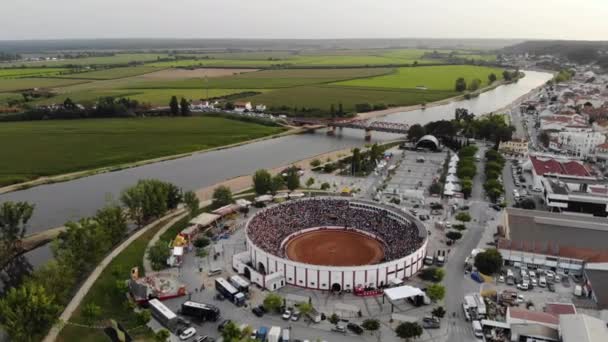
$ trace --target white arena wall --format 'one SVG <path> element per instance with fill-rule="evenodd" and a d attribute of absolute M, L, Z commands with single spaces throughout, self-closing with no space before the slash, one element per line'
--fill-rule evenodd
<path fill-rule="evenodd" d="M 373 265 L 353 266 L 327 266 L 307 264 L 290 260 L 267 252 L 254 244 L 247 235 L 247 251 L 241 254 L 248 253 L 247 260 L 258 271 L 264 270 L 267 275 L 278 273 L 284 275 L 285 282 L 290 285 L 305 288 L 323 290 L 336 290 L 335 284 L 339 285 L 341 290 L 351 290 L 359 286 L 376 288 L 390 284 L 393 279 L 405 279 L 414 275 L 422 268 L 428 242 L 426 227 L 418 219 L 394 206 L 381 205 L 377 203 L 348 199 L 352 202 L 361 207 L 371 206 L 389 210 L 388 214 L 396 219 L 414 222 L 425 237 L 421 246 L 414 252 L 401 258 Z M 281 246 L 285 245 L 290 239 L 302 233 L 318 229 L 320 228 L 312 228 L 303 230 L 289 237 L 281 242 Z M 373 237 L 373 234 L 365 233 L 365 234 Z M 401 217 L 395 217 L 396 213 Z M 357 230 L 361 233 L 365 232 Z"/>

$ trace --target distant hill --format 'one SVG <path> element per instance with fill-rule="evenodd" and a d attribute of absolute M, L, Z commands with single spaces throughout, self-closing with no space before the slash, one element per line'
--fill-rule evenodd
<path fill-rule="evenodd" d="M 0 51 L 16 53 L 36 53 L 52 51 L 105 50 L 159 50 L 168 49 L 172 50 L 187 49 L 242 51 L 261 50 L 293 50 L 312 49 L 316 50 L 331 49 L 423 48 L 440 49 L 462 49 L 495 50 L 503 47 L 521 42 L 523 40 L 503 39 L 438 39 L 416 38 L 356 39 L 151 39 L 134 39 L 97 39 L 57 40 L 22 40 L 0 41 Z"/>
<path fill-rule="evenodd" d="M 527 41 L 503 48 L 501 52 L 508 54 L 521 54 L 526 53 L 538 55 L 557 55 L 578 63 L 587 63 L 606 58 L 601 55 L 605 55 L 608 51 L 608 41 L 583 41 L 547 40 L 540 40 L 536 41 Z"/>

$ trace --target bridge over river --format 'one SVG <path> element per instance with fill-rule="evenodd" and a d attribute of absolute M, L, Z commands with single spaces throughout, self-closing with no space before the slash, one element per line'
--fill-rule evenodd
<path fill-rule="evenodd" d="M 291 118 L 290 122 L 295 125 L 302 126 L 308 126 L 312 129 L 327 127 L 329 128 L 327 135 L 335 135 L 335 128 L 347 128 L 363 130 L 365 131 L 365 140 L 367 141 L 371 140 L 371 132 L 374 131 L 389 133 L 403 134 L 406 135 L 409 128 L 408 124 L 383 121 L 375 121 L 371 119 L 359 119 L 355 118 L 345 119 L 323 119 L 301 118 Z"/>

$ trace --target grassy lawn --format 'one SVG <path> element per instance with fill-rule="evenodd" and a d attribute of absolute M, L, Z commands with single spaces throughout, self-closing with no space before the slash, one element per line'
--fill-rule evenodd
<path fill-rule="evenodd" d="M 168 81 L 137 83 L 131 85 L 130 88 L 193 88 L 202 89 L 206 84 L 209 88 L 228 89 L 266 89 L 292 87 L 297 86 L 314 84 L 327 83 L 343 80 L 348 80 L 388 74 L 394 70 L 390 68 L 371 68 L 369 69 L 323 69 L 281 70 L 269 70 L 239 74 L 239 75 L 211 78 L 206 82 L 200 78 L 175 81 Z"/>
<path fill-rule="evenodd" d="M 396 73 L 389 75 L 363 79 L 345 81 L 336 83 L 337 85 L 348 86 L 379 87 L 402 88 L 415 88 L 418 86 L 423 86 L 430 90 L 446 90 L 450 91 L 454 89 L 456 79 L 463 76 L 467 82 L 478 77 L 482 82 L 482 86 L 487 85 L 488 81 L 488 75 L 493 72 L 500 80 L 502 77 L 502 69 L 486 67 L 462 65 L 451 65 L 449 66 L 436 66 L 405 68 L 399 68 Z"/>
<path fill-rule="evenodd" d="M 3 164 L 0 173 L 0 186 L 28 179 L 126 163 L 216 147 L 262 137 L 281 132 L 283 128 L 258 125 L 221 118 L 209 117 L 170 118 L 105 119 L 41 121 L 29 122 L 0 123 L 0 146 L 4 146 L 0 151 L 0 160 L 11 161 Z"/>
<path fill-rule="evenodd" d="M 314 86 L 306 86 L 304 87 L 298 87 L 282 89 L 271 91 L 243 99 L 257 103 L 263 103 L 268 106 L 277 108 L 281 106 L 296 107 L 318 108 L 329 111 L 331 104 L 338 105 L 338 103 L 342 103 L 346 111 L 353 111 L 355 104 L 365 103 L 376 104 L 384 104 L 392 106 L 403 106 L 435 101 L 443 99 L 457 95 L 457 93 L 449 91 L 427 91 L 412 89 L 388 89 L 365 87 Z"/>
<path fill-rule="evenodd" d="M 0 69 L 0 78 L 10 78 L 38 76 L 47 76 L 56 75 L 68 69 L 56 68 L 20 68 L 18 69 Z"/>
<path fill-rule="evenodd" d="M 16 91 L 34 88 L 51 88 L 82 83 L 87 81 L 82 80 L 50 78 L 22 78 L 14 79 L 4 78 L 0 78 L 0 92 L 5 92 Z"/>
<path fill-rule="evenodd" d="M 125 295 L 118 292 L 116 286 L 116 281 L 128 279 L 130 269 L 135 266 L 139 266 L 140 276 L 144 276 L 143 261 L 145 250 L 148 242 L 166 222 L 166 220 L 153 227 L 133 242 L 108 265 L 93 285 L 71 318 L 71 322 L 84 324 L 81 311 L 88 303 L 93 303 L 101 307 L 101 318 L 106 319 L 114 319 L 121 323 L 128 330 L 138 327 L 134 311 L 124 305 L 126 299 Z M 108 340 L 102 330 L 85 328 L 67 324 L 62 330 L 57 340 L 66 342 L 77 341 L 96 341 L 103 342 Z M 145 326 L 131 331 L 132 337 L 148 339 L 153 337 L 151 330 Z"/>
<path fill-rule="evenodd" d="M 66 78 L 88 79 L 95 80 L 103 80 L 121 78 L 129 77 L 149 73 L 160 70 L 162 70 L 162 68 L 146 66 L 137 66 L 133 67 L 129 67 L 113 68 L 109 69 L 85 72 L 62 75 L 57 77 Z"/>

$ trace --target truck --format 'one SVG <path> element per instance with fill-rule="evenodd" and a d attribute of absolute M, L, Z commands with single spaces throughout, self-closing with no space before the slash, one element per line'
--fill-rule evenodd
<path fill-rule="evenodd" d="M 480 294 L 477 293 L 473 295 L 473 296 L 475 300 L 477 307 L 476 305 L 477 316 L 480 318 L 485 318 L 487 314 L 486 306 L 485 302 L 483 298 Z"/>
<path fill-rule="evenodd" d="M 233 303 L 238 306 L 245 304 L 245 298 L 244 294 L 240 292 L 229 283 L 226 279 L 222 278 L 217 278 L 215 281 L 215 287 L 218 292 L 225 298 L 229 300 Z"/>
<path fill-rule="evenodd" d="M 315 323 L 320 323 L 322 319 L 322 318 L 321 314 L 315 309 L 313 308 L 306 314 L 309 318 L 311 320 Z"/>
<path fill-rule="evenodd" d="M 279 342 L 281 339 L 281 332 L 282 334 L 281 328 L 277 326 L 274 326 L 270 328 L 270 329 L 267 336 L 267 341 L 270 342 Z"/>
<path fill-rule="evenodd" d="M 234 275 L 229 278 L 231 284 L 239 291 L 243 293 L 248 293 L 249 289 L 250 283 L 238 275 Z"/>
<path fill-rule="evenodd" d="M 181 304 L 181 314 L 199 319 L 205 321 L 212 321 L 214 322 L 218 320 L 220 316 L 220 310 L 216 307 L 212 305 L 208 304 L 191 301 L 187 301 Z"/>
<path fill-rule="evenodd" d="M 482 326 L 479 320 L 476 320 L 472 321 L 472 326 L 474 334 L 476 337 L 481 338 L 483 337 L 483 333 Z"/>
<path fill-rule="evenodd" d="M 158 299 L 152 299 L 148 301 L 152 316 L 160 323 L 171 331 L 172 331 L 176 328 L 178 320 L 178 316 L 166 306 Z"/>

